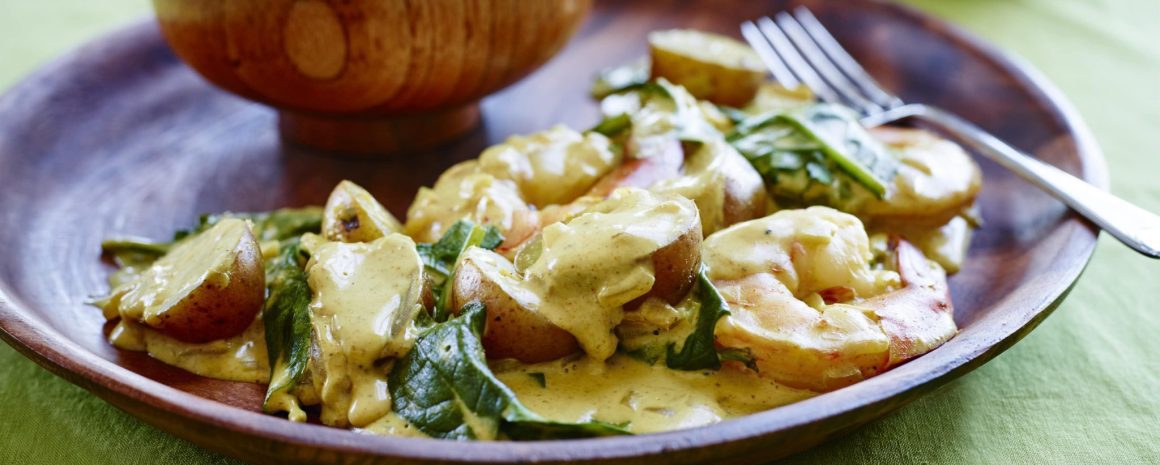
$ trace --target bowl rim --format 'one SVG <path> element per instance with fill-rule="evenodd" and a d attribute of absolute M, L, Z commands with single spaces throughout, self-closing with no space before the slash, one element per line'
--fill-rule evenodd
<path fill-rule="evenodd" d="M 233 433 L 342 454 L 359 454 L 373 457 L 472 463 L 633 459 L 648 455 L 675 455 L 735 442 L 760 441 L 764 436 L 838 416 L 853 415 L 870 406 L 886 404 L 891 411 L 918 397 L 917 387 L 941 385 L 973 369 L 1005 350 L 1037 326 L 1067 296 L 1094 253 L 1099 229 L 1070 211 L 1056 231 L 1065 235 L 1067 252 L 1058 254 L 1051 265 L 1062 272 L 1042 287 L 1020 324 L 1005 326 L 1001 331 L 961 333 L 942 347 L 884 374 L 845 388 L 789 405 L 703 427 L 634 436 L 528 442 L 468 442 L 362 435 L 346 430 L 311 424 L 293 423 L 282 418 L 236 408 L 164 385 L 124 368 L 85 349 L 27 311 L 28 305 L 18 299 L 0 281 L 0 338 L 46 369 L 148 422 L 167 430 L 161 419 L 135 413 L 133 406 L 146 404 L 189 421 Z M 1107 167 L 1098 145 L 1074 108 L 1054 86 L 1028 64 L 951 25 L 904 5 L 867 1 L 907 21 L 925 24 L 925 29 L 948 40 L 1015 79 L 1030 98 L 1073 137 L 1084 180 L 1106 190 L 1108 183 Z M 126 40 L 146 40 L 153 35 L 161 37 L 154 22 L 146 20 L 134 23 L 53 61 L 11 88 L 0 99 L 0 109 L 12 105 L 23 88 L 54 72 L 57 68 L 80 58 L 88 48 Z M 1023 284 L 996 307 L 1028 287 Z"/>

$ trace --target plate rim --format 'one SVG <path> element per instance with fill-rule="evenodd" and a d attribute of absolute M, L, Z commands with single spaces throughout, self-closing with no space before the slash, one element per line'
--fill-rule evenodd
<path fill-rule="evenodd" d="M 1071 254 L 1061 254 L 1052 263 L 1058 266 L 1062 256 L 1067 273 L 1045 292 L 1024 323 L 980 339 L 981 345 L 961 349 L 951 361 L 933 357 L 942 347 L 891 372 L 906 371 L 906 383 L 878 376 L 846 388 L 793 404 L 707 426 L 639 436 L 521 443 L 501 442 L 466 442 L 359 435 L 350 431 L 318 425 L 293 423 L 277 417 L 233 407 L 188 393 L 139 375 L 91 352 L 43 322 L 7 291 L 7 284 L 0 281 L 0 338 L 32 361 L 148 423 L 171 432 L 163 420 L 172 415 L 204 425 L 297 447 L 304 446 L 341 455 L 358 454 L 370 457 L 481 463 L 486 462 L 598 460 L 622 460 L 662 454 L 681 461 L 677 453 L 757 440 L 781 431 L 843 415 L 851 415 L 871 406 L 888 402 L 891 411 L 919 397 L 918 387 L 942 385 L 991 360 L 1031 331 L 1065 299 L 1096 251 L 1099 229 L 1070 211 L 1058 228 L 1064 231 Z M 1016 57 L 944 21 L 909 6 L 877 1 L 868 1 L 912 22 L 925 24 L 925 29 L 960 45 L 961 49 L 995 66 L 1017 81 L 1022 90 L 1073 138 L 1083 179 L 1106 191 L 1108 184 L 1107 164 L 1088 127 L 1062 93 L 1033 67 Z M 23 89 L 66 64 L 82 60 L 86 50 L 131 37 L 158 33 L 152 19 L 146 19 L 121 27 L 49 62 L 0 95 L 0 109 L 11 105 Z M 143 406 L 161 411 L 165 415 L 145 416 L 132 409 Z M 874 392 L 873 387 L 891 381 L 901 387 Z M 202 446 L 229 454 L 223 447 L 198 442 Z M 839 407 L 825 409 L 826 401 Z M 1014 288 L 1012 295 L 1027 286 Z M 861 425 L 868 418 L 850 424 Z"/>

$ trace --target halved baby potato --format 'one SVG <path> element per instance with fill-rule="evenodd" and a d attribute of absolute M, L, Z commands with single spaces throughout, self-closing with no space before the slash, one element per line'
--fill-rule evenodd
<path fill-rule="evenodd" d="M 741 107 L 753 99 L 765 78 L 766 71 L 760 58 L 752 48 L 734 39 L 724 36 L 695 30 L 676 29 L 651 32 L 648 37 L 652 79 L 662 77 L 685 87 L 695 97 L 728 106 Z"/>
<path fill-rule="evenodd" d="M 724 198 L 722 206 L 722 218 L 724 227 L 764 216 L 766 211 L 767 193 L 764 182 L 753 166 L 740 155 L 734 151 L 726 150 L 722 157 L 720 170 L 724 179 Z"/>
<path fill-rule="evenodd" d="M 608 198 L 567 221 L 546 226 L 538 239 L 540 251 L 535 260 L 520 260 L 526 286 L 539 298 L 536 310 L 554 324 L 572 334 L 589 357 L 603 360 L 615 353 L 617 345 L 614 329 L 623 319 L 626 311 L 652 297 L 675 303 L 688 294 L 700 262 L 701 221 L 693 201 L 677 195 L 657 194 L 637 188 L 622 188 L 614 191 Z"/>
<path fill-rule="evenodd" d="M 698 208 L 704 234 L 708 235 L 734 224 L 763 216 L 766 208 L 767 196 L 765 185 L 760 175 L 736 150 L 723 140 L 715 139 L 706 141 L 684 159 L 683 172 L 681 176 L 660 181 L 649 189 L 654 192 L 679 195 L 693 200 Z"/>
<path fill-rule="evenodd" d="M 523 286 L 522 279 L 512 263 L 497 253 L 482 248 L 470 248 L 464 255 L 455 271 L 452 283 L 452 308 L 456 311 L 469 302 L 478 301 L 486 305 L 487 321 L 482 341 L 487 357 L 491 359 L 513 358 L 525 363 L 536 363 L 555 360 L 580 351 L 580 346 L 573 335 L 562 329 L 534 310 L 539 298 Z"/>
<path fill-rule="evenodd" d="M 701 263 L 702 226 L 699 220 L 682 226 L 684 233 L 673 241 L 652 253 L 650 257 L 653 267 L 655 281 L 649 292 L 625 304 L 626 311 L 636 309 L 649 298 L 656 298 L 664 301 L 671 305 L 675 305 L 685 298 L 692 287 Z"/>
<path fill-rule="evenodd" d="M 343 180 L 337 185 L 328 198 L 323 215 L 322 233 L 328 240 L 343 242 L 368 242 L 394 232 L 399 232 L 403 229 L 399 221 L 390 213 L 364 188 L 348 180 Z"/>
<path fill-rule="evenodd" d="M 123 318 L 139 322 L 177 340 L 193 343 L 202 343 L 238 335 L 251 324 L 263 305 L 265 294 L 264 268 L 258 244 L 245 220 L 227 217 L 206 231 L 180 243 L 153 264 L 135 280 L 117 288 L 104 303 L 106 314 L 111 315 L 113 310 Z"/>

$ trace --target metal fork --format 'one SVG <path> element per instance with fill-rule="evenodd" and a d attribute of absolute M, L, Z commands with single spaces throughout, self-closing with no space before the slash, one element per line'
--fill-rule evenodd
<path fill-rule="evenodd" d="M 973 124 L 944 110 L 924 104 L 906 104 L 899 98 L 885 91 L 842 47 L 806 7 L 797 7 L 792 13 L 780 12 L 772 19 L 765 17 L 741 24 L 742 34 L 760 56 L 780 84 L 791 88 L 803 83 L 825 102 L 843 104 L 861 112 L 863 124 L 869 127 L 913 117 L 935 126 L 1055 197 L 1129 247 L 1152 258 L 1160 258 L 1160 217 L 1118 198 L 1059 169 L 1024 154 Z"/>

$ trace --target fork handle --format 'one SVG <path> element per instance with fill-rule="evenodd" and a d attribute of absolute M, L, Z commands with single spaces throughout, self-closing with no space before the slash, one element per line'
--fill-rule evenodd
<path fill-rule="evenodd" d="M 1160 258 L 1160 217 L 1081 180 L 1059 169 L 1026 155 L 964 119 L 934 107 L 918 104 L 910 104 L 864 119 L 864 124 L 871 126 L 907 117 L 915 117 L 932 124 L 973 147 L 980 153 L 1046 191 L 1129 247 L 1149 257 Z"/>

